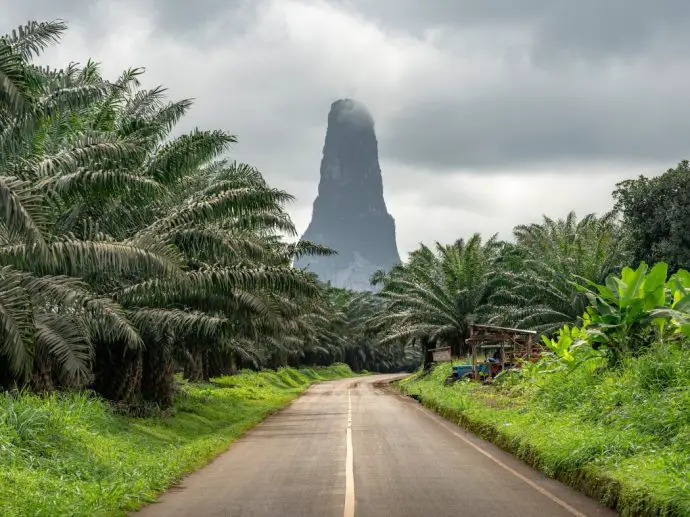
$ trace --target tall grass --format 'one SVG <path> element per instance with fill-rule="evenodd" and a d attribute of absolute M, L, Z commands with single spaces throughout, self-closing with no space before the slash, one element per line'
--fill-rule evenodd
<path fill-rule="evenodd" d="M 439 366 L 428 376 L 417 375 L 399 384 L 401 388 L 434 409 L 509 450 L 544 472 L 590 494 L 626 516 L 690 516 L 690 350 L 681 344 L 657 344 L 641 357 L 628 359 L 617 369 L 603 368 L 595 362 L 587 363 L 574 371 L 540 372 L 535 368 L 517 376 L 510 376 L 502 383 L 492 386 L 461 382 L 447 387 L 442 381 L 450 372 L 450 366 Z"/>
<path fill-rule="evenodd" d="M 345 364 L 326 368 L 295 370 L 287 368 L 274 372 L 244 372 L 238 375 L 214 379 L 209 384 L 190 384 L 182 382 L 172 411 L 159 417 L 135 418 L 116 414 L 106 402 L 87 393 L 56 393 L 44 396 L 27 393 L 0 395 L 0 515 L 17 517 L 122 515 L 148 501 L 180 479 L 183 475 L 200 467 L 226 448 L 228 444 L 271 412 L 284 406 L 314 381 L 350 376 L 352 372 Z"/>

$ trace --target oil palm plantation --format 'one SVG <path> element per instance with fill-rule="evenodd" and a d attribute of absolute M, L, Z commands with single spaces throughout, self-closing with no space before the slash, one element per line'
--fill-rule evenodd
<path fill-rule="evenodd" d="M 30 64 L 30 58 L 47 44 L 55 41 L 65 28 L 61 23 L 31 23 L 0 39 L 0 204 L 3 208 L 0 218 L 0 265 L 2 272 L 0 287 L 0 326 L 3 335 L 0 366 L 0 380 L 3 385 L 32 382 L 38 387 L 50 387 L 53 380 L 69 383 L 87 380 L 92 353 L 90 342 L 94 334 L 138 346 L 142 341 L 120 306 L 90 290 L 88 284 L 76 277 L 95 269 L 127 272 L 135 269 L 150 274 L 169 274 L 178 267 L 172 256 L 135 248 L 129 243 L 116 243 L 79 240 L 70 235 L 57 235 L 50 232 L 60 200 L 55 191 L 46 184 L 52 177 L 63 174 L 90 163 L 114 159 L 132 154 L 136 148 L 128 143 L 115 141 L 106 135 L 69 131 L 69 113 L 79 113 L 104 95 L 109 87 L 104 81 L 87 81 L 85 71 L 72 66 L 62 72 L 40 69 Z"/>
<path fill-rule="evenodd" d="M 507 246 L 503 256 L 503 271 L 500 277 L 501 288 L 491 297 L 488 305 L 484 309 L 493 323 L 509 325 L 532 329 L 548 334 L 553 333 L 564 325 L 576 323 L 584 312 L 588 302 L 572 283 L 580 277 L 602 284 L 606 276 L 622 267 L 628 261 L 628 253 L 623 233 L 613 214 L 607 214 L 601 217 L 590 214 L 579 220 L 573 211 L 565 219 L 544 218 L 542 223 L 517 226 L 514 230 L 515 243 Z"/>
<path fill-rule="evenodd" d="M 375 275 L 374 280 L 383 284 L 379 295 L 386 300 L 386 305 L 371 323 L 381 336 L 379 343 L 383 345 L 393 343 L 423 348 L 426 363 L 430 361 L 429 350 L 437 346 L 451 346 L 452 354 L 456 356 L 466 353 L 465 340 L 468 336 L 469 325 L 481 319 L 479 311 L 486 303 L 494 288 L 494 271 L 497 265 L 502 245 L 495 236 L 483 243 L 480 235 L 476 234 L 466 241 L 460 239 L 451 245 L 436 244 L 435 250 L 423 245 L 410 254 L 408 262 L 395 268 L 389 273 Z"/>
<path fill-rule="evenodd" d="M 177 363 L 191 379 L 200 379 L 225 366 L 279 364 L 304 355 L 305 348 L 319 336 L 329 307 L 324 287 L 310 274 L 292 268 L 292 258 L 305 253 L 329 254 L 330 250 L 310 243 L 288 244 L 279 236 L 296 232 L 284 208 L 291 195 L 270 187 L 254 167 L 220 159 L 236 137 L 223 131 L 197 130 L 173 137 L 174 126 L 191 108 L 190 100 L 168 102 L 163 88 L 143 89 L 139 82 L 142 69 L 128 69 L 113 83 L 102 78 L 95 62 L 56 71 L 35 67 L 30 60 L 46 45 L 57 41 L 65 28 L 62 23 L 31 23 L 0 40 L 0 250 L 0 385 L 31 384 L 36 388 L 90 384 L 108 398 L 129 403 L 143 396 L 164 405 L 171 404 L 173 367 Z"/>

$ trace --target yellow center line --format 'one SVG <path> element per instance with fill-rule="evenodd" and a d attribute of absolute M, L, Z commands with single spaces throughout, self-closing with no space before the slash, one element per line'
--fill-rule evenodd
<path fill-rule="evenodd" d="M 348 390 L 348 419 L 346 431 L 346 458 L 345 469 L 346 475 L 345 494 L 344 517 L 354 517 L 355 513 L 355 502 L 353 456 L 352 431 L 352 414 L 351 393 L 349 388 Z"/>

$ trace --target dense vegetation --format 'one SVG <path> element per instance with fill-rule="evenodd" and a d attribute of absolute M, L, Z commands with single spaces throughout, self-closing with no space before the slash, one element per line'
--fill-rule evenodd
<path fill-rule="evenodd" d="M 637 179 L 621 182 L 614 193 L 616 201 L 616 209 L 622 214 L 626 230 L 630 237 L 629 243 L 634 263 L 644 261 L 651 264 L 662 260 L 669 264 L 672 272 L 681 267 L 690 267 L 690 197 L 690 166 L 688 161 L 684 160 L 676 167 L 659 176 L 652 178 L 641 176 Z"/>
<path fill-rule="evenodd" d="M 532 329 L 550 335 L 566 324 L 574 324 L 580 321 L 588 303 L 587 298 L 572 280 L 583 279 L 602 283 L 610 273 L 620 270 L 629 260 L 631 253 L 626 245 L 628 241 L 622 226 L 613 212 L 601 217 L 590 214 L 579 221 L 573 212 L 565 218 L 556 220 L 544 216 L 543 223 L 517 226 L 514 231 L 514 242 L 502 242 L 493 237 L 484 242 L 478 233 L 466 241 L 461 239 L 450 245 L 435 244 L 433 248 L 423 245 L 409 255 L 408 261 L 388 272 L 378 272 L 372 280 L 381 287 L 379 297 L 385 302 L 370 323 L 370 327 L 379 331 L 379 343 L 404 342 L 410 355 L 424 356 L 425 364 L 432 360 L 428 350 L 441 346 L 451 346 L 454 357 L 468 352 L 464 344 L 471 323 L 483 323 Z"/>
<path fill-rule="evenodd" d="M 605 369 L 593 361 L 573 371 L 564 369 L 547 373 L 553 366 L 542 365 L 524 372 L 524 376 L 492 385 L 462 381 L 446 387 L 443 381 L 450 372 L 450 364 L 436 366 L 427 376 L 417 374 L 401 383 L 401 389 L 434 410 L 516 455 L 548 475 L 563 481 L 614 508 L 623 516 L 690 516 L 690 441 L 688 417 L 690 410 L 690 356 L 686 347 L 668 343 L 636 358 L 627 358 L 620 368 Z"/>
<path fill-rule="evenodd" d="M 535 329 L 550 336 L 565 324 L 578 325 L 589 301 L 573 282 L 576 278 L 601 283 L 611 273 L 642 258 L 666 259 L 673 272 L 684 263 L 683 196 L 678 195 L 690 175 L 686 162 L 658 178 L 632 180 L 618 185 L 615 211 L 601 217 L 591 214 L 579 220 L 574 215 L 516 227 L 512 243 L 476 236 L 447 245 L 420 246 L 405 263 L 373 277 L 380 293 L 355 293 L 323 285 L 311 273 L 291 267 L 294 259 L 305 254 L 331 254 L 337 252 L 311 242 L 287 243 L 297 233 L 285 209 L 292 196 L 269 186 L 255 168 L 223 158 L 236 138 L 222 130 L 199 130 L 177 135 L 174 127 L 193 105 L 190 100 L 168 101 L 163 87 L 142 88 L 142 69 L 127 69 L 113 82 L 102 77 L 95 62 L 54 71 L 34 65 L 31 60 L 47 45 L 55 43 L 66 28 L 63 23 L 31 23 L 0 39 L 0 193 L 3 209 L 0 213 L 0 387 L 29 387 L 36 391 L 88 386 L 106 398 L 127 404 L 150 403 L 164 408 L 172 403 L 175 369 L 193 381 L 241 369 L 346 362 L 355 370 L 393 371 L 430 361 L 429 349 L 450 344 L 455 355 L 463 354 L 469 323 L 484 322 Z M 675 218 L 664 217 L 660 207 L 671 207 Z"/>
<path fill-rule="evenodd" d="M 268 413 L 283 406 L 314 381 L 353 374 L 347 366 L 299 370 L 283 367 L 307 364 L 326 365 L 347 358 L 360 369 L 374 366 L 382 370 L 393 366 L 394 348 L 374 347 L 349 331 L 374 303 L 366 297 L 328 288 L 307 272 L 292 267 L 293 259 L 303 254 L 330 254 L 334 251 L 307 242 L 287 243 L 296 231 L 284 208 L 293 197 L 268 185 L 257 169 L 224 157 L 236 138 L 225 131 L 198 129 L 182 135 L 174 129 L 193 104 L 188 100 L 168 101 L 163 87 L 143 88 L 141 68 L 126 69 L 114 82 L 102 77 L 95 62 L 54 70 L 32 64 L 32 60 L 45 46 L 56 42 L 65 29 L 64 23 L 31 23 L 0 39 L 0 392 L 0 515 L 108 515 L 141 505 L 190 471 L 203 465 Z"/>
<path fill-rule="evenodd" d="M 560 220 L 545 217 L 542 223 L 515 227 L 513 242 L 483 241 L 479 235 L 447 245 L 423 246 L 411 253 L 407 262 L 373 279 L 382 285 L 380 297 L 386 301 L 376 319 L 382 331 L 381 342 L 403 340 L 423 354 L 429 368 L 400 383 L 400 388 L 435 410 L 509 450 L 541 470 L 597 498 L 627 516 L 682 516 L 690 514 L 690 277 L 686 233 L 682 229 L 690 220 L 685 199 L 690 191 L 690 168 L 684 163 L 654 179 L 642 178 L 618 184 L 615 211 L 600 218 L 590 214 L 579 221 L 573 213 Z M 491 385 L 463 381 L 447 386 L 444 381 L 451 373 L 450 364 L 432 365 L 429 349 L 450 345 L 456 357 L 465 356 L 469 325 L 473 323 L 500 324 L 536 330 L 546 350 L 539 360 L 500 374 Z M 655 260 L 650 267 L 643 259 Z"/>
<path fill-rule="evenodd" d="M 546 471 L 587 490 L 628 514 L 677 515 L 690 512 L 690 381 L 688 360 L 690 325 L 690 246 L 690 168 L 686 161 L 656 178 L 638 178 L 617 185 L 610 214 L 545 218 L 539 223 L 516 226 L 510 242 L 474 235 L 450 244 L 421 245 L 404 263 L 373 275 L 378 293 L 355 293 L 322 284 L 315 276 L 291 265 L 300 255 L 336 253 L 314 242 L 287 242 L 297 234 L 285 208 L 293 197 L 269 186 L 256 168 L 226 158 L 236 137 L 222 130 L 197 129 L 182 135 L 174 128 L 193 106 L 190 100 L 169 101 L 163 87 L 143 88 L 142 69 L 131 68 L 112 81 L 102 77 L 95 62 L 52 70 L 33 64 L 33 59 L 66 30 L 63 23 L 31 23 L 0 39 L 0 390 L 8 391 L 0 405 L 0 451 L 12 465 L 0 486 L 6 491 L 25 483 L 32 488 L 7 495 L 9 514 L 31 503 L 23 494 L 48 493 L 67 479 L 61 493 L 71 491 L 70 476 L 86 476 L 83 512 L 116 507 L 161 489 L 294 393 L 267 393 L 251 412 L 222 389 L 223 383 L 266 384 L 273 374 L 245 371 L 344 362 L 355 370 L 391 371 L 431 364 L 430 349 L 449 345 L 456 357 L 466 354 L 469 325 L 486 323 L 537 330 L 548 350 L 539 361 L 500 379 L 491 387 L 472 383 L 442 387 L 446 365 L 411 380 L 404 389 L 502 443 Z M 121 467 L 97 490 L 89 484 L 105 470 L 83 470 L 93 456 L 50 455 L 61 439 L 86 441 L 93 450 L 112 451 Z M 132 478 L 133 488 L 118 478 L 132 466 L 127 459 L 143 442 L 151 456 L 171 457 L 160 476 Z M 170 417 L 145 420 L 148 427 L 162 427 L 158 438 L 144 438 L 112 407 Z M 207 431 L 187 424 L 183 415 L 190 396 L 201 391 L 210 398 L 198 407 L 213 424 Z M 73 500 L 67 496 L 40 507 L 46 515 L 58 513 Z M 173 457 L 168 448 L 172 442 L 189 444 L 189 456 Z M 36 465 L 50 473 L 38 479 Z M 219 385 L 196 384 L 213 378 Z"/>
<path fill-rule="evenodd" d="M 375 302 L 328 288 L 307 272 L 291 267 L 294 258 L 304 254 L 332 254 L 332 250 L 307 242 L 289 244 L 283 238 L 297 233 L 284 207 L 293 197 L 269 186 L 255 168 L 223 158 L 236 137 L 222 130 L 199 129 L 176 135 L 175 126 L 192 106 L 191 100 L 168 101 L 163 87 L 142 88 L 142 68 L 127 69 L 113 82 L 102 77 L 95 62 L 53 70 L 35 65 L 31 61 L 45 46 L 56 42 L 65 29 L 64 23 L 31 23 L 0 39 L 0 329 L 0 388 L 29 387 L 35 391 L 89 387 L 104 397 L 128 405 L 151 403 L 165 408 L 173 402 L 174 370 L 182 370 L 186 379 L 196 381 L 236 369 L 324 364 L 347 359 L 358 368 L 385 369 L 394 366 L 395 350 L 378 347 L 341 328 L 354 328 Z"/>

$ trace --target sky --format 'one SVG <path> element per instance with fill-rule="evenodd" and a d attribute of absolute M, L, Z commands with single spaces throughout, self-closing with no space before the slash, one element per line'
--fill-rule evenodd
<path fill-rule="evenodd" d="M 609 211 L 616 182 L 642 175 L 657 175 L 690 155 L 690 30 L 690 1 L 681 0 L 401 0 L 0 0 L 1 33 L 29 20 L 65 19 L 70 28 L 60 45 L 45 53 L 39 61 L 56 66 L 93 59 L 100 62 L 106 76 L 114 79 L 127 67 L 144 66 L 146 86 L 165 85 L 172 99 L 195 98 L 194 107 L 179 128 L 183 132 L 194 128 L 223 129 L 239 136 L 230 157 L 257 166 L 273 186 L 285 189 L 297 197 L 289 209 L 300 232 L 306 229 L 316 193 L 328 111 L 332 102 L 347 96 L 366 104 L 375 119 L 386 202 L 396 222 L 398 246 L 403 257 L 420 243 L 449 242 L 478 232 L 510 239 L 513 226 L 539 221 L 544 213 L 551 217 Z"/>

